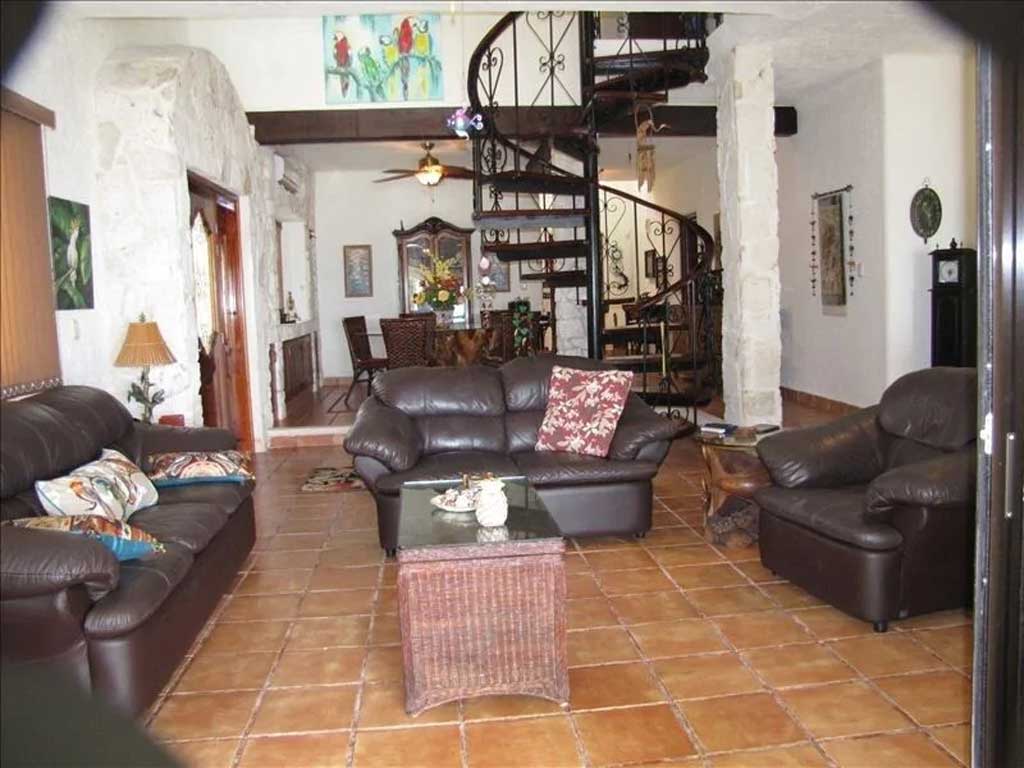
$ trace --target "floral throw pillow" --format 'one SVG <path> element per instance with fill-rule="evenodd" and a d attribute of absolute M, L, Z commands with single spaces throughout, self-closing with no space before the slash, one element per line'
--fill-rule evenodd
<path fill-rule="evenodd" d="M 223 451 L 158 453 L 150 457 L 150 478 L 156 487 L 167 487 L 191 484 L 226 482 L 243 483 L 254 479 L 251 458 L 245 453 L 234 450 Z"/>
<path fill-rule="evenodd" d="M 102 515 L 76 515 L 65 517 L 48 517 L 44 516 L 14 519 L 3 524 L 16 527 L 58 531 L 96 538 L 105 546 L 112 551 L 119 561 L 135 559 L 151 553 L 165 551 L 164 546 L 150 534 L 120 521 L 110 519 Z"/>
<path fill-rule="evenodd" d="M 116 450 L 104 449 L 99 459 L 77 468 L 68 475 L 35 483 L 36 494 L 47 514 L 58 517 L 80 515 L 102 515 L 110 520 L 125 521 L 133 512 L 155 505 L 158 499 L 157 490 L 140 468 Z"/>
<path fill-rule="evenodd" d="M 626 371 L 586 371 L 554 366 L 550 380 L 548 404 L 539 432 L 535 450 L 541 451 L 567 452 L 602 457 L 606 457 L 631 388 L 633 373 Z"/>

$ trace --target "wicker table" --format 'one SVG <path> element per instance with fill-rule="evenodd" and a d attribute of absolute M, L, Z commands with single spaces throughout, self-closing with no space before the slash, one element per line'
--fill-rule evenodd
<path fill-rule="evenodd" d="M 402 488 L 398 548 L 398 599 L 406 695 L 406 710 L 411 716 L 446 702 L 476 696 L 500 694 L 535 695 L 567 705 L 569 692 L 567 672 L 564 543 L 557 527 L 532 487 L 522 478 L 505 478 L 510 513 L 505 527 L 480 528 L 472 515 L 450 515 L 432 507 L 430 498 L 452 486 L 453 482 L 407 483 Z"/>

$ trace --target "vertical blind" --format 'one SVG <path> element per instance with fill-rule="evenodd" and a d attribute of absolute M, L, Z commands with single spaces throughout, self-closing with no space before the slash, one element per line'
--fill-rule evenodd
<path fill-rule="evenodd" d="M 50 256 L 42 138 L 42 124 L 53 125 L 53 114 L 41 107 L 4 89 L 0 113 L 0 396 L 7 398 L 27 394 L 59 384 L 61 376 L 56 326 L 54 291 Z"/>

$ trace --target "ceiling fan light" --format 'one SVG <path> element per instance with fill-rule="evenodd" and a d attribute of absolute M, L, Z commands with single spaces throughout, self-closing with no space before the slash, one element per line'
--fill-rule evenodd
<path fill-rule="evenodd" d="M 415 177 L 422 185 L 430 187 L 438 185 L 443 177 L 443 167 L 436 164 L 422 166 L 416 173 Z"/>

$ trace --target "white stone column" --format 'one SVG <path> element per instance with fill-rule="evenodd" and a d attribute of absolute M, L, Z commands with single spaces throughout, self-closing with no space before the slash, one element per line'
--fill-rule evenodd
<path fill-rule="evenodd" d="M 717 147 L 723 247 L 722 254 L 724 289 L 722 356 L 725 420 L 742 425 L 764 422 L 782 424 L 780 387 L 781 345 L 777 178 L 774 130 L 774 80 L 770 51 L 764 46 L 741 46 L 724 55 L 711 75 L 717 86 Z"/>
<path fill-rule="evenodd" d="M 555 327 L 557 342 L 557 351 L 559 355 L 578 356 L 586 357 L 588 352 L 586 307 L 577 298 L 577 288 L 555 288 L 554 292 L 555 300 Z"/>

